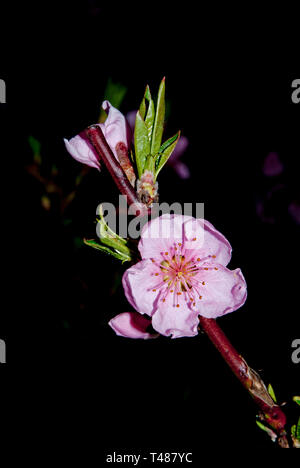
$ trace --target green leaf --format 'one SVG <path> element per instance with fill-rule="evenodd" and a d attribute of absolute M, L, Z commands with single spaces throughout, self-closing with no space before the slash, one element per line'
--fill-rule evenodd
<path fill-rule="evenodd" d="M 177 134 L 172 137 L 164 143 L 161 147 L 156 160 L 155 175 L 155 179 L 156 179 L 159 173 L 163 166 L 164 166 L 174 150 L 177 144 L 180 137 L 180 131 L 178 131 Z"/>
<path fill-rule="evenodd" d="M 146 163 L 146 158 L 150 152 L 150 142 L 148 136 L 148 130 L 146 125 L 144 121 L 141 116 L 140 112 L 138 111 L 136 116 L 134 136 L 135 154 L 136 164 L 138 172 L 139 179 L 144 171 L 145 161 Z"/>
<path fill-rule="evenodd" d="M 297 424 L 292 425 L 291 428 L 291 433 L 292 437 L 293 437 L 299 441 L 300 441 L 300 416 L 297 423 Z"/>
<path fill-rule="evenodd" d="M 164 126 L 165 114 L 165 79 L 164 77 L 159 87 L 158 96 L 156 110 L 154 125 L 151 144 L 151 154 L 156 155 L 158 152 L 161 145 L 162 138 Z"/>
<path fill-rule="evenodd" d="M 123 262 L 132 260 L 131 259 L 131 257 L 124 254 L 124 253 L 110 249 L 110 248 L 100 244 L 96 241 L 92 239 L 90 240 L 84 239 L 84 243 L 89 246 L 96 249 L 101 251 L 118 259 L 122 261 Z"/>
<path fill-rule="evenodd" d="M 268 392 L 275 403 L 277 402 L 276 396 L 275 395 L 274 390 L 271 384 L 269 384 L 267 390 L 268 388 Z"/>
<path fill-rule="evenodd" d="M 41 152 L 41 143 L 36 139 L 32 136 L 29 136 L 28 138 L 28 142 L 30 146 L 33 153 L 34 162 L 39 165 L 41 164 L 42 160 L 40 152 Z"/>
<path fill-rule="evenodd" d="M 127 240 L 117 235 L 107 224 L 104 219 L 102 206 L 101 204 L 99 212 L 100 218 L 98 222 L 100 226 L 100 239 L 101 243 L 113 248 L 114 249 L 119 251 L 130 257 L 130 250 L 127 246 Z"/>
<path fill-rule="evenodd" d="M 263 425 L 260 421 L 256 420 L 256 423 L 259 428 L 265 431 L 270 428 L 266 427 L 268 426 Z"/>
<path fill-rule="evenodd" d="M 148 134 L 149 142 L 151 142 L 152 133 L 154 120 L 155 116 L 155 109 L 153 100 L 152 100 L 149 86 L 147 85 L 145 92 L 145 98 L 148 102 L 148 108 L 145 120 L 145 124 L 146 124 L 148 130 Z"/>
<path fill-rule="evenodd" d="M 291 426 L 291 433 L 292 437 L 295 437 L 296 439 L 296 425 L 295 424 Z"/>
<path fill-rule="evenodd" d="M 300 396 L 294 396 L 293 398 L 293 402 L 294 400 L 300 407 Z"/>
<path fill-rule="evenodd" d="M 115 238 L 109 237 L 102 237 L 101 227 L 100 230 L 101 237 L 100 239 L 102 244 L 104 244 L 120 252 L 121 252 L 127 256 L 130 257 L 130 249 L 124 244 Z"/>
<path fill-rule="evenodd" d="M 273 442 L 276 441 L 277 437 L 276 433 L 271 429 L 260 422 L 261 421 L 256 420 L 256 422 L 257 426 L 268 434 Z"/>
<path fill-rule="evenodd" d="M 139 110 L 140 114 L 142 118 L 143 119 L 144 119 L 146 111 L 146 107 L 145 98 L 144 96 L 143 99 L 140 105 Z"/>
<path fill-rule="evenodd" d="M 101 235 L 104 237 L 109 237 L 117 240 L 122 243 L 127 244 L 127 240 L 123 238 L 118 235 L 109 227 L 104 218 L 102 205 L 100 205 L 99 208 L 99 212 L 100 220 L 97 221 L 101 224 L 100 229 Z"/>
<path fill-rule="evenodd" d="M 28 142 L 34 154 L 39 154 L 41 149 L 41 143 L 36 139 L 32 136 L 29 136 L 28 138 Z"/>
<path fill-rule="evenodd" d="M 165 142 L 162 144 L 159 150 L 159 155 L 163 152 L 178 138 L 178 134 L 180 134 L 180 131 L 174 135 L 174 136 L 170 138 Z"/>

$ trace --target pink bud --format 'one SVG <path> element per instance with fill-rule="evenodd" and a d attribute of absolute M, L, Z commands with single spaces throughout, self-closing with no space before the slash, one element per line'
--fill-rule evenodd
<path fill-rule="evenodd" d="M 120 143 L 125 146 L 126 150 L 128 150 L 130 144 L 131 138 L 130 130 L 125 118 L 122 113 L 112 106 L 107 100 L 102 103 L 102 107 L 108 115 L 104 123 L 98 124 L 102 131 L 106 140 L 117 160 L 118 160 L 118 157 L 116 149 Z M 100 169 L 100 163 L 98 155 L 84 133 L 83 131 L 69 141 L 65 139 L 64 140 L 66 148 L 73 158 L 82 163 Z"/>

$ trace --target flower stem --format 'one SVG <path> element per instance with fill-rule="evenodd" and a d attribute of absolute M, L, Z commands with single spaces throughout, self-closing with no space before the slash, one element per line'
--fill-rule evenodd
<path fill-rule="evenodd" d="M 137 210 L 136 215 L 147 213 L 147 208 L 139 202 L 136 192 L 129 181 L 123 169 L 115 157 L 106 140 L 100 127 L 96 125 L 92 125 L 85 130 L 87 136 L 92 145 L 110 173 L 121 194 L 126 196 L 128 205 L 136 208 Z"/>
<path fill-rule="evenodd" d="M 248 365 L 241 355 L 238 353 L 214 319 L 209 319 L 199 315 L 199 321 L 200 327 L 206 334 L 212 342 L 238 379 L 250 394 L 260 410 L 259 418 L 263 421 L 276 432 L 278 445 L 283 448 L 289 448 L 289 445 L 285 429 L 286 421 L 286 417 L 281 408 L 273 400 L 269 394 L 267 388 L 259 375 L 252 369 Z"/>

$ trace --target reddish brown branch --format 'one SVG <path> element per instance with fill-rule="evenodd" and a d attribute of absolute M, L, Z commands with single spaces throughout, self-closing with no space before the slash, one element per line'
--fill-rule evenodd
<path fill-rule="evenodd" d="M 140 213 L 136 214 L 144 214 L 147 210 L 139 201 L 135 191 L 121 166 L 115 157 L 106 140 L 100 127 L 96 125 L 92 125 L 85 130 L 87 136 L 92 145 L 110 173 L 121 194 L 126 196 L 128 205 L 136 207 Z"/>
<path fill-rule="evenodd" d="M 232 345 L 224 333 L 214 319 L 210 319 L 200 316 L 199 321 L 201 329 L 205 332 L 236 376 L 242 384 L 248 391 L 260 409 L 260 418 L 274 430 L 278 437 L 277 439 L 278 443 L 281 447 L 288 448 L 289 446 L 285 431 L 286 417 L 282 410 L 273 400 L 269 394 L 267 389 L 264 383 L 258 374 L 252 369 L 248 365 L 242 357 Z"/>

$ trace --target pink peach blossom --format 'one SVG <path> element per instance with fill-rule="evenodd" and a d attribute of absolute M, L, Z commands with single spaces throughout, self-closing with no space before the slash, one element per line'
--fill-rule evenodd
<path fill-rule="evenodd" d="M 225 267 L 229 263 L 231 256 L 231 247 L 226 238 L 211 225 L 208 221 L 187 216 L 166 214 L 151 221 L 144 226 L 138 246 L 142 260 L 128 269 L 123 276 L 123 285 L 126 297 L 136 311 L 151 318 L 152 327 L 159 333 L 172 338 L 194 336 L 198 334 L 198 315 L 209 318 L 216 318 L 232 312 L 242 306 L 246 299 L 246 284 L 240 268 L 232 271 Z M 124 318 L 118 332 L 124 336 L 133 337 L 132 327 L 127 325 Z M 116 330 L 116 323 L 109 323 Z M 116 321 L 121 323 L 121 317 Z"/>
<path fill-rule="evenodd" d="M 107 100 L 102 103 L 102 107 L 108 115 L 104 123 L 97 124 L 101 129 L 106 139 L 106 140 L 115 156 L 118 160 L 117 152 L 117 148 L 119 144 L 125 145 L 126 151 L 129 148 L 131 139 L 131 134 L 129 126 L 127 123 L 125 118 L 122 113 L 111 105 Z M 66 148 L 73 158 L 84 164 L 100 169 L 100 162 L 97 154 L 83 132 L 81 132 L 70 140 L 64 139 Z"/>

